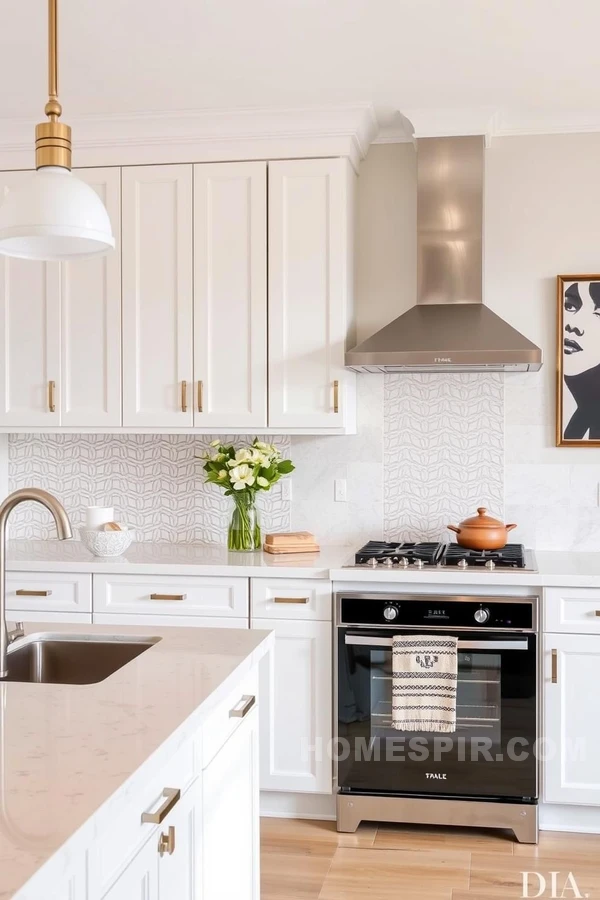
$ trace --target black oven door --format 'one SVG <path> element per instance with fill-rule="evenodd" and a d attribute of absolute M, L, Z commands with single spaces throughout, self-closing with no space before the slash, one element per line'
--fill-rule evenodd
<path fill-rule="evenodd" d="M 384 794 L 461 796 L 469 798 L 534 800 L 538 797 L 535 746 L 537 735 L 537 638 L 535 634 L 518 634 L 444 631 L 458 637 L 457 727 L 453 734 L 439 734 L 396 731 L 391 724 L 392 656 L 390 631 L 339 628 L 337 663 L 337 741 L 335 747 L 339 790 Z M 399 628 L 396 633 L 415 633 Z"/>

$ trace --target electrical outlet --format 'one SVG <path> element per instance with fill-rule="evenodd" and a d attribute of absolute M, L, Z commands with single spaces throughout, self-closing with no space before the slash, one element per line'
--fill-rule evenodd
<path fill-rule="evenodd" d="M 289 476 L 281 481 L 281 496 L 282 500 L 288 501 L 292 501 L 292 480 Z"/>
<path fill-rule="evenodd" d="M 334 480 L 334 500 L 337 502 L 347 502 L 347 483 L 346 479 L 340 478 Z"/>

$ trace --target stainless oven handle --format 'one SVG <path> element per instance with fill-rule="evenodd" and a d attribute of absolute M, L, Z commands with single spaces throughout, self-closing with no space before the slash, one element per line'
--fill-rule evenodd
<path fill-rule="evenodd" d="M 458 645 L 458 650 L 528 650 L 528 643 L 526 640 L 511 640 L 467 641 L 459 640 Z M 345 645 L 353 645 L 387 647 L 392 647 L 393 642 L 393 638 L 371 637 L 359 635 L 351 635 L 345 634 Z"/>

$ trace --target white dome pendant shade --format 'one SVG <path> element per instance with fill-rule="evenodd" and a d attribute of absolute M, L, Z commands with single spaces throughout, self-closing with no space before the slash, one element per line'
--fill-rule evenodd
<path fill-rule="evenodd" d="M 15 189 L 10 191 L 0 208 L 0 253 L 8 256 L 41 260 L 56 260 L 88 257 L 104 253 L 115 246 L 108 213 L 95 190 L 72 174 L 68 167 L 48 166 L 39 169 Z"/>
<path fill-rule="evenodd" d="M 71 128 L 58 121 L 62 111 L 57 95 L 57 0 L 48 0 L 48 14 L 49 100 L 44 109 L 49 121 L 36 126 L 36 172 L 13 190 L 9 191 L 0 207 L 0 254 L 35 260 L 59 260 L 80 259 L 104 253 L 115 247 L 109 216 L 100 198 L 94 189 L 71 173 Z"/>

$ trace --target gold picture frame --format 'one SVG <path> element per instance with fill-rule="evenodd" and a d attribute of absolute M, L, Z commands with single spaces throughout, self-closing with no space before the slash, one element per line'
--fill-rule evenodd
<path fill-rule="evenodd" d="M 600 274 L 557 275 L 557 353 L 556 382 L 556 447 L 600 447 Z"/>

